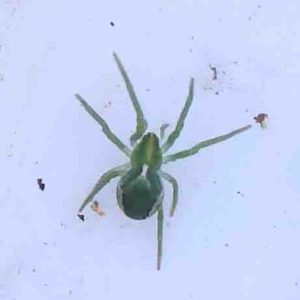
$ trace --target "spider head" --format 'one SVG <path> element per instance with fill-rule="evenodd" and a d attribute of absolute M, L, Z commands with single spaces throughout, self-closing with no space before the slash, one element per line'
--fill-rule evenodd
<path fill-rule="evenodd" d="M 161 148 L 159 143 L 159 139 L 156 134 L 150 132 L 144 135 L 141 140 L 134 149 L 132 153 L 131 160 L 131 164 L 133 168 L 137 168 L 145 166 L 155 169 L 159 169 L 161 167 L 162 161 L 162 153 Z"/>

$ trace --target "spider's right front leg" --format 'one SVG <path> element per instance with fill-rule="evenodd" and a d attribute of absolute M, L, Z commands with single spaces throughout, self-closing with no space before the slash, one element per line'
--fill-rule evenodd
<path fill-rule="evenodd" d="M 178 120 L 175 128 L 172 133 L 168 136 L 167 141 L 162 145 L 162 149 L 163 153 L 165 153 L 172 147 L 176 140 L 179 136 L 183 128 L 184 124 L 186 118 L 192 103 L 194 95 L 194 80 L 195 79 L 191 78 L 189 86 L 189 90 L 187 98 L 184 106 L 181 112 L 180 116 Z"/>

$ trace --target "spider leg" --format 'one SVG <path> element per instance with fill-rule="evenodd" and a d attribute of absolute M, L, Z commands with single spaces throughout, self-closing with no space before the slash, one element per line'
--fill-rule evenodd
<path fill-rule="evenodd" d="M 160 208 L 158 211 L 158 215 L 157 222 L 158 220 L 157 231 L 157 266 L 157 270 L 160 270 L 161 265 L 162 253 L 163 232 L 163 209 L 162 204 Z"/>
<path fill-rule="evenodd" d="M 124 153 L 126 154 L 129 158 L 131 154 L 131 150 L 113 133 L 103 118 L 82 98 L 79 94 L 75 94 L 75 96 L 83 106 L 84 108 L 89 114 L 102 128 L 102 130 L 108 139 Z"/>
<path fill-rule="evenodd" d="M 79 209 L 79 213 L 81 213 L 85 207 L 93 198 L 105 185 L 109 183 L 110 180 L 119 176 L 122 176 L 127 171 L 130 164 L 128 163 L 123 165 L 122 165 L 109 170 L 103 174 L 97 182 L 92 190 L 85 199 Z"/>
<path fill-rule="evenodd" d="M 163 140 L 165 136 L 165 132 L 166 130 L 169 126 L 169 124 L 167 123 L 165 123 L 161 125 L 160 128 L 160 140 Z"/>
<path fill-rule="evenodd" d="M 186 118 L 193 100 L 194 90 L 194 80 L 195 79 L 191 78 L 189 86 L 189 92 L 184 106 L 181 112 L 180 116 L 178 120 L 175 128 L 173 132 L 169 135 L 167 140 L 162 146 L 162 150 L 164 153 L 168 151 L 173 145 L 176 140 L 179 136 L 183 128 L 184 124 Z"/>
<path fill-rule="evenodd" d="M 135 133 L 131 135 L 130 139 L 130 143 L 132 147 L 134 147 L 139 139 L 142 137 L 147 129 L 147 122 L 145 118 L 135 92 L 131 82 L 124 67 L 123 66 L 117 54 L 113 53 L 114 58 L 117 64 L 119 70 L 125 82 L 126 87 L 132 103 L 134 107 L 136 114 L 136 129 Z"/>
<path fill-rule="evenodd" d="M 241 133 L 251 128 L 253 126 L 249 125 L 248 125 L 221 136 L 201 142 L 197 144 L 189 149 L 178 152 L 174 154 L 168 155 L 163 158 L 163 162 L 164 164 L 188 157 L 193 155 L 197 153 L 200 149 L 219 143 L 224 141 L 235 136 L 236 135 Z"/>
<path fill-rule="evenodd" d="M 168 181 L 168 182 L 172 184 L 173 190 L 173 199 L 170 211 L 170 216 L 172 217 L 174 214 L 178 201 L 178 184 L 175 178 L 169 174 L 161 170 L 160 169 L 159 173 L 162 177 L 163 178 Z"/>

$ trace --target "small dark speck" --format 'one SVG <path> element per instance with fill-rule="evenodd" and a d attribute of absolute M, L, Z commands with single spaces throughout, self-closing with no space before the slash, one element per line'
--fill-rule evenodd
<path fill-rule="evenodd" d="M 298 282 L 295 282 L 295 286 L 299 285 L 298 284 Z"/>
<path fill-rule="evenodd" d="M 219 95 L 219 94 L 218 90 L 216 93 L 215 91 L 215 95 Z"/>
<path fill-rule="evenodd" d="M 110 25 L 113 27 L 116 25 L 112 22 L 110 22 Z"/>
<path fill-rule="evenodd" d="M 214 67 L 210 66 L 211 71 L 212 69 L 213 75 L 213 80 L 217 80 L 217 71 L 216 67 Z"/>
<path fill-rule="evenodd" d="M 78 214 L 77 216 L 80 220 L 84 222 L 85 220 L 85 216 L 82 214 Z"/>
<path fill-rule="evenodd" d="M 273 225 L 273 228 L 276 229 L 278 227 L 275 225 Z"/>
<path fill-rule="evenodd" d="M 42 178 L 38 178 L 37 181 L 39 187 L 41 191 L 44 191 L 45 187 L 45 185 L 42 181 Z"/>
<path fill-rule="evenodd" d="M 32 272 L 35 273 L 36 271 L 36 269 L 32 269 Z"/>
<path fill-rule="evenodd" d="M 48 245 L 48 243 L 47 242 L 43 242 L 43 245 Z"/>
<path fill-rule="evenodd" d="M 218 181 L 213 181 L 213 184 L 216 184 L 217 182 Z"/>
<path fill-rule="evenodd" d="M 230 245 L 227 243 L 226 242 L 224 246 L 227 247 Z"/>
<path fill-rule="evenodd" d="M 60 226 L 66 229 L 67 227 L 67 225 L 62 222 L 61 221 Z"/>

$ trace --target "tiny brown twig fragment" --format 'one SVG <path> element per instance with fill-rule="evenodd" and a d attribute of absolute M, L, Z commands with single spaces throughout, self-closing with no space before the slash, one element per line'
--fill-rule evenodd
<path fill-rule="evenodd" d="M 40 190 L 43 191 L 44 191 L 45 187 L 45 185 L 42 180 L 42 178 L 38 178 L 37 180 L 37 184 L 38 184 Z"/>
<path fill-rule="evenodd" d="M 98 202 L 96 201 L 94 201 L 91 205 L 92 210 L 102 217 L 103 216 L 105 215 L 104 210 L 103 212 L 99 206 Z"/>
<path fill-rule="evenodd" d="M 268 115 L 264 113 L 262 113 L 258 114 L 255 118 L 254 116 L 254 120 L 257 122 L 255 123 L 259 123 L 262 129 L 266 129 L 266 120 L 268 117 Z"/>

